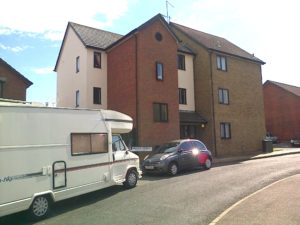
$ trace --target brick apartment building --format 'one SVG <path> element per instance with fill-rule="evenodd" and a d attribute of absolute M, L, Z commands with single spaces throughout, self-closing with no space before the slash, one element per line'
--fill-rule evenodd
<path fill-rule="evenodd" d="M 33 83 L 29 80 L 23 75 L 16 70 L 10 65 L 2 59 L 0 57 L 0 98 L 1 98 L 26 101 L 26 91 Z"/>
<path fill-rule="evenodd" d="M 203 140 L 214 153 L 220 155 L 239 154 L 244 152 L 257 150 L 261 148 L 261 141 L 265 133 L 262 90 L 261 69 L 262 61 L 224 39 L 207 34 L 207 38 L 212 38 L 214 43 L 232 48 L 230 52 L 224 47 L 218 51 L 206 46 L 198 40 L 194 39 L 181 30 L 182 26 L 177 24 L 167 23 L 162 16 L 158 14 L 140 26 L 124 36 L 101 30 L 69 22 L 65 34 L 55 68 L 57 72 L 57 105 L 62 106 L 101 109 L 111 109 L 123 112 L 131 116 L 134 121 L 134 130 L 128 137 L 134 146 L 153 146 L 169 140 L 189 137 Z M 226 71 L 222 70 L 226 61 Z"/>
<path fill-rule="evenodd" d="M 200 137 L 212 149 L 214 149 L 216 155 L 220 156 L 225 155 L 244 154 L 261 148 L 261 141 L 265 134 L 265 126 L 262 83 L 261 65 L 265 64 L 263 61 L 245 51 L 227 40 L 223 38 L 209 34 L 174 23 L 170 23 L 171 28 L 181 42 L 183 42 L 192 49 L 196 55 L 194 63 L 195 91 L 195 103 L 196 111 L 206 118 L 208 122 Z"/>
<path fill-rule="evenodd" d="M 298 87 L 268 80 L 264 83 L 263 87 L 264 99 L 265 110 L 266 126 L 267 131 L 278 137 L 279 141 L 288 141 L 292 139 L 300 136 L 300 87 Z"/>

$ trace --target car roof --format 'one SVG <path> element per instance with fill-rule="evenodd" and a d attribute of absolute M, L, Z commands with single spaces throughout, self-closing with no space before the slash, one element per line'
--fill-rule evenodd
<path fill-rule="evenodd" d="M 169 142 L 166 143 L 179 142 L 181 145 L 181 143 L 186 142 L 193 141 L 197 141 L 202 143 L 202 141 L 195 139 L 176 139 L 178 140 L 173 140 Z"/>

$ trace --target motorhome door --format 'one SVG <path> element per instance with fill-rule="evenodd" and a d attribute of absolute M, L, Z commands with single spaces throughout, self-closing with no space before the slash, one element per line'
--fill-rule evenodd
<path fill-rule="evenodd" d="M 55 162 L 54 162 L 52 167 L 53 179 L 53 189 L 57 189 L 59 188 L 66 187 L 66 181 L 67 183 L 66 174 L 66 162 L 64 161 L 57 161 Z"/>
<path fill-rule="evenodd" d="M 113 178 L 116 182 L 117 181 L 125 177 L 127 171 L 127 167 L 129 156 L 126 146 L 123 141 L 120 135 L 113 135 L 112 138 L 113 159 L 113 170 L 112 168 L 113 174 Z"/>

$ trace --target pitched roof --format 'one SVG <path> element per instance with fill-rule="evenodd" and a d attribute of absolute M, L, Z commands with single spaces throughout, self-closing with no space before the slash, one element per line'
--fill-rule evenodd
<path fill-rule="evenodd" d="M 172 29 L 176 29 L 184 33 L 190 38 L 207 49 L 231 55 L 236 56 L 253 61 L 263 64 L 265 64 L 265 62 L 264 62 L 258 58 L 242 49 L 229 41 L 223 38 L 190 28 L 182 25 L 171 22 L 170 21 L 170 26 Z"/>
<path fill-rule="evenodd" d="M 1 58 L 0 59 L 0 64 L 2 64 L 8 68 L 13 72 L 20 78 L 24 81 L 27 86 L 27 88 L 31 86 L 33 83 L 23 75 L 14 68 Z"/>
<path fill-rule="evenodd" d="M 124 40 L 125 40 L 132 35 L 148 26 L 157 20 L 160 20 L 176 41 L 178 41 L 177 37 L 170 28 L 168 24 L 164 18 L 162 14 L 159 13 L 138 27 L 134 29 L 118 40 L 110 45 L 109 47 L 108 45 L 108 49 L 112 48 L 117 45 Z"/>
<path fill-rule="evenodd" d="M 179 43 L 178 46 L 178 51 L 181 52 L 193 55 L 195 55 L 195 53 L 190 49 L 192 48 L 190 48 L 184 43 Z"/>
<path fill-rule="evenodd" d="M 86 47 L 96 48 L 104 50 L 113 43 L 123 37 L 123 35 L 118 34 L 90 27 L 71 22 L 69 22 L 69 24 L 73 29 L 79 38 Z"/>
<path fill-rule="evenodd" d="M 85 47 L 94 48 L 99 49 L 105 51 L 117 45 L 135 33 L 139 31 L 145 27 L 153 23 L 154 21 L 159 20 L 164 24 L 166 28 L 177 41 L 177 37 L 169 27 L 167 23 L 161 14 L 158 14 L 152 18 L 130 32 L 124 36 L 119 34 L 114 33 L 98 29 L 83 25 L 78 24 L 73 22 L 69 22 L 65 33 L 59 53 L 54 70 L 56 71 L 63 47 L 66 37 L 68 29 L 72 28 Z"/>
<path fill-rule="evenodd" d="M 300 87 L 290 85 L 286 84 L 273 81 L 268 80 L 264 83 L 264 87 L 265 86 L 269 84 L 272 84 L 277 86 L 299 97 L 300 97 Z"/>

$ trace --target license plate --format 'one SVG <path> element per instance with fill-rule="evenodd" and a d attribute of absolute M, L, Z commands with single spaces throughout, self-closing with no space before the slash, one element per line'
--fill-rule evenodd
<path fill-rule="evenodd" d="M 145 166 L 145 169 L 154 169 L 154 166 Z"/>

